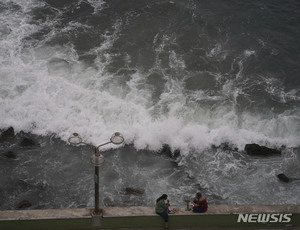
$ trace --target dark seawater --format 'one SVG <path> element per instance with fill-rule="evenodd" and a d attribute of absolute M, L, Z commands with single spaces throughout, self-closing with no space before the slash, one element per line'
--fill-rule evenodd
<path fill-rule="evenodd" d="M 210 203 L 244 204 L 249 203 L 280 204 L 300 204 L 300 181 L 284 184 L 275 176 L 279 173 L 284 173 L 291 177 L 300 178 L 300 77 L 300 2 L 295 0 L 237 1 L 232 0 L 200 1 L 150 1 L 56 0 L 36 1 L 0 0 L 0 131 L 13 127 L 17 135 L 13 141 L 0 143 L 0 209 L 14 209 L 21 200 L 29 200 L 32 204 L 31 208 L 65 208 L 93 206 L 93 167 L 88 161 L 93 152 L 88 146 L 74 147 L 66 142 L 73 132 L 79 132 L 85 141 L 97 145 L 107 141 L 115 131 L 119 131 L 125 136 L 125 144 L 121 146 L 106 145 L 103 149 L 106 162 L 101 169 L 101 205 L 153 205 L 156 198 L 166 192 L 173 203 L 184 204 L 183 199 L 199 191 L 204 192 Z M 242 150 L 249 142 L 283 150 L 281 156 L 264 158 L 247 156 Z M 25 148 L 18 145 L 24 136 L 35 140 L 36 147 Z M 172 158 L 160 153 L 165 145 L 181 155 Z M 124 190 L 129 187 L 145 190 L 143 195 L 127 195 Z M 16 159 L 9 159 L 4 155 L 8 150 L 16 153 Z"/>

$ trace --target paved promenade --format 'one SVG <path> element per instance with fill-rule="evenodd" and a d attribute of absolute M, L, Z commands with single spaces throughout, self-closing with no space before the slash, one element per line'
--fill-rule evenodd
<path fill-rule="evenodd" d="M 0 211 L 0 230 L 16 230 L 20 229 L 24 230 L 28 229 L 33 230 L 48 230 L 52 229 L 57 230 L 63 230 L 108 229 L 122 229 L 124 230 L 133 229 L 137 230 L 142 229 L 154 230 L 159 229 L 163 229 L 163 219 L 154 213 L 154 207 L 149 207 L 138 206 L 134 207 L 107 207 L 103 208 L 102 216 L 98 218 L 99 225 L 95 227 L 95 221 L 92 221 L 91 212 L 92 208 L 70 209 L 27 210 L 16 210 Z M 209 229 L 213 230 L 226 228 L 239 230 L 254 229 L 285 229 L 289 230 L 300 229 L 300 205 L 210 205 L 206 214 L 197 214 L 185 210 L 186 206 L 180 206 L 179 213 L 171 214 L 169 222 L 170 229 L 176 229 L 180 230 L 189 229 Z"/>

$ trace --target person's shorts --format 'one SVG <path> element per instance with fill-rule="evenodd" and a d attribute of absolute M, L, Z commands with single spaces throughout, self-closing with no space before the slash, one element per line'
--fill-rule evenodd
<path fill-rule="evenodd" d="M 156 214 L 161 215 L 159 216 L 164 217 L 162 218 L 166 221 L 164 222 L 168 222 L 168 215 L 166 211 L 165 211 L 161 213 L 156 212 Z"/>

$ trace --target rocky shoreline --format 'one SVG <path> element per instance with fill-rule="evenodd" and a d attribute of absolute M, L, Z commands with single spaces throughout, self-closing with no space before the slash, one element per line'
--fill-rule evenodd
<path fill-rule="evenodd" d="M 15 133 L 15 132 L 12 126 L 7 129 L 2 131 L 0 135 L 0 154 L 1 158 L 5 161 L 12 162 L 18 160 L 19 152 L 25 149 L 28 151 L 32 150 L 36 151 L 42 146 L 39 142 L 40 137 L 32 134 L 23 132 Z M 281 155 L 282 149 L 274 149 L 263 146 L 253 143 L 245 145 L 245 147 L 243 150 L 239 150 L 227 143 L 225 143 L 219 146 L 211 146 L 213 148 L 236 151 L 240 154 L 246 154 L 252 156 L 264 158 L 269 157 L 276 157 Z M 163 157 L 171 160 L 176 166 L 182 157 L 179 149 L 172 151 L 171 147 L 165 144 L 157 154 Z M 26 190 L 33 189 L 32 186 L 36 186 L 39 188 L 33 188 L 39 191 L 42 190 L 47 190 L 47 185 L 40 184 L 36 185 L 33 185 L 28 182 L 20 179 L 18 185 L 13 186 L 15 187 L 10 186 L 11 191 L 12 190 L 16 189 L 22 192 L 26 192 Z M 124 187 L 122 193 L 125 196 L 141 197 L 146 194 L 144 188 L 134 187 Z M 30 200 L 24 199 L 16 203 L 14 209 L 30 209 L 32 208 L 37 209 L 44 207 L 34 206 Z M 278 180 L 284 183 L 289 183 L 300 179 L 287 176 L 283 172 L 273 176 L 278 178 Z M 115 203 L 107 199 L 106 204 L 108 206 L 115 206 Z M 0 195 L 6 189 L 5 187 L 0 189 Z M 124 205 L 126 205 L 126 201 L 124 201 Z M 2 200 L 1 202 L 6 202 Z"/>

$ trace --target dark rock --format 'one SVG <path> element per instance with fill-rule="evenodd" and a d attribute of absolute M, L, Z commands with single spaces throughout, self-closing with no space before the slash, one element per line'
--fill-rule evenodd
<path fill-rule="evenodd" d="M 282 174 L 278 174 L 277 176 L 279 179 L 280 180 L 287 183 L 290 182 L 297 180 L 300 180 L 300 178 L 291 178 L 286 176 L 285 174 L 281 173 Z"/>
<path fill-rule="evenodd" d="M 176 149 L 173 153 L 173 156 L 176 158 L 180 157 L 180 150 Z"/>
<path fill-rule="evenodd" d="M 9 141 L 15 138 L 15 133 L 13 128 L 11 127 L 9 128 L 1 134 L 0 139 L 1 142 L 5 141 Z"/>
<path fill-rule="evenodd" d="M 17 209 L 25 209 L 32 206 L 32 205 L 29 201 L 25 200 L 21 202 L 17 205 Z"/>
<path fill-rule="evenodd" d="M 278 174 L 277 176 L 279 179 L 280 180 L 287 183 L 290 182 L 290 178 L 288 178 L 285 174 L 281 173 L 282 174 Z"/>
<path fill-rule="evenodd" d="M 214 149 L 221 149 L 225 151 L 238 151 L 238 148 L 232 144 L 225 142 L 226 143 L 222 143 L 219 145 L 218 146 L 213 144 L 212 147 Z"/>
<path fill-rule="evenodd" d="M 175 158 L 175 159 L 179 157 L 180 155 L 180 150 L 177 149 L 173 152 L 172 153 L 171 147 L 169 145 L 165 144 L 159 152 L 159 154 L 163 155 L 170 158 Z"/>
<path fill-rule="evenodd" d="M 171 149 L 169 145 L 163 145 L 162 149 L 158 152 L 162 155 L 168 156 L 166 157 L 172 158 L 173 154 L 172 156 L 172 152 Z"/>
<path fill-rule="evenodd" d="M 3 156 L 5 156 L 7 158 L 12 159 L 16 159 L 16 154 L 11 151 L 8 151 L 4 153 Z"/>
<path fill-rule="evenodd" d="M 126 188 L 125 189 L 125 195 L 142 195 L 144 194 L 144 190 L 140 189 L 130 188 L 132 187 L 128 187 Z"/>
<path fill-rule="evenodd" d="M 235 146 L 229 143 L 223 143 L 218 147 L 225 151 L 238 151 L 238 148 Z"/>
<path fill-rule="evenodd" d="M 280 155 L 281 153 L 281 151 L 279 150 L 273 149 L 263 146 L 261 146 L 257 144 L 246 144 L 244 150 L 246 151 L 248 155 L 259 156 L 267 156 Z"/>
<path fill-rule="evenodd" d="M 35 146 L 35 142 L 31 139 L 27 138 L 24 138 L 20 143 L 19 145 L 23 147 Z"/>

